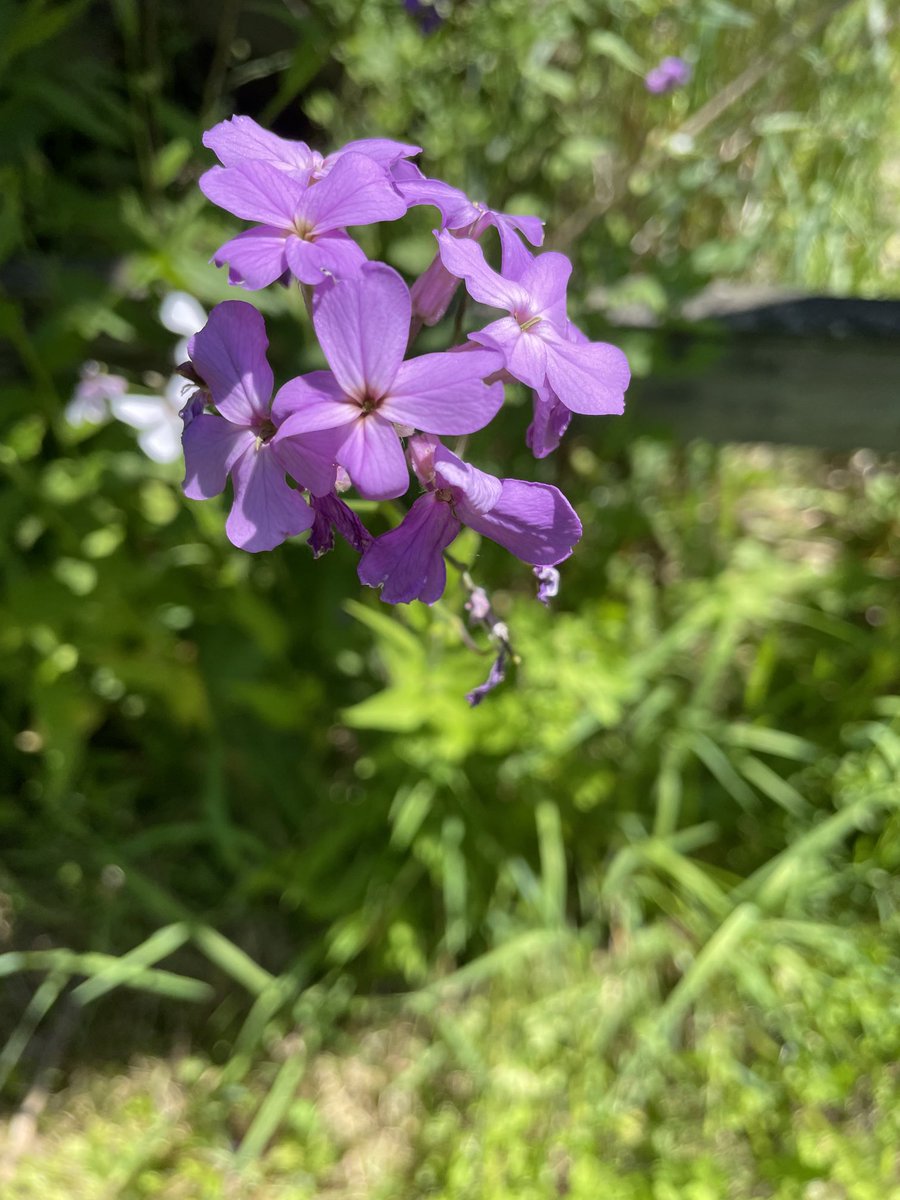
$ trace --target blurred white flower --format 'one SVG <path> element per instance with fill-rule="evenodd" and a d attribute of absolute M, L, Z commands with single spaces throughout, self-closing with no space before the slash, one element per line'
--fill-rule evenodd
<path fill-rule="evenodd" d="M 82 367 L 80 381 L 65 411 L 67 422 L 76 427 L 86 424 L 100 424 L 111 416 L 137 430 L 139 447 L 152 460 L 162 463 L 175 462 L 181 455 L 182 422 L 180 414 L 193 388 L 182 376 L 172 374 L 161 394 L 127 393 L 128 382 L 120 376 L 108 374 L 97 363 L 89 362 Z M 172 361 L 177 365 L 187 360 L 187 341 L 206 324 L 207 314 L 195 298 L 184 292 L 171 292 L 164 297 L 159 310 L 159 320 L 166 329 L 181 336 L 172 353 Z"/>

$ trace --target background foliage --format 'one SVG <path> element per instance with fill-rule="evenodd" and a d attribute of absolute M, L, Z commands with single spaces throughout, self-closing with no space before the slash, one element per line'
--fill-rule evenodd
<path fill-rule="evenodd" d="M 529 575 L 470 536 L 456 548 L 490 587 L 524 660 L 514 683 L 471 712 L 461 698 L 488 670 L 462 638 L 459 582 L 433 610 L 390 611 L 359 590 L 349 552 L 314 564 L 302 543 L 251 558 L 226 543 L 221 505 L 182 502 L 179 470 L 148 463 L 122 426 L 73 432 L 61 417 L 82 361 L 94 357 L 153 391 L 167 371 L 172 339 L 155 321 L 159 297 L 178 286 L 211 306 L 227 289 L 206 259 L 234 225 L 199 196 L 202 128 L 237 110 L 324 147 L 375 132 L 419 141 L 427 169 L 504 206 L 544 214 L 552 242 L 574 255 L 580 318 L 602 331 L 606 312 L 636 304 L 664 317 L 708 281 L 735 278 L 865 294 L 896 291 L 897 34 L 879 3 L 462 2 L 437 6 L 438 28 L 389 0 L 306 5 L 0 3 L 0 378 L 2 385 L 0 804 L 0 1078 L 10 1109 L 5 1185 L 13 1196 L 375 1195 L 881 1198 L 896 1186 L 899 725 L 896 463 L 868 450 L 840 460 L 809 451 L 679 446 L 585 422 L 538 472 L 574 497 L 587 532 L 551 614 L 534 603 Z M 289 292 L 253 297 L 271 320 L 274 361 L 291 374 L 311 363 L 299 298 Z M 521 442 L 525 412 L 514 407 L 475 455 L 505 474 L 535 475 Z M 368 245 L 412 275 L 430 259 L 428 212 Z M 646 93 L 641 74 L 668 52 L 694 61 L 692 84 L 666 98 Z M 621 335 L 639 372 L 653 368 L 649 342 Z M 38 1131 L 23 1113 L 53 1093 Z"/>

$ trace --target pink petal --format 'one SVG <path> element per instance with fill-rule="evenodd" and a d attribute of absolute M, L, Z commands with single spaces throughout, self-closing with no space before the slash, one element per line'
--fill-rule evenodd
<path fill-rule="evenodd" d="M 582 533 L 581 524 L 574 510 L 560 491 L 551 485 L 507 479 L 502 481 L 502 494 L 497 504 L 488 513 L 479 513 L 466 504 L 457 505 L 457 513 L 465 524 L 499 544 L 524 561 L 538 566 L 553 565 L 568 557 Z"/>
<path fill-rule="evenodd" d="M 448 352 L 427 354 L 401 364 L 388 395 L 379 408 L 381 415 L 394 422 L 410 425 L 421 430 L 442 435 L 460 435 L 475 432 L 489 423 L 503 405 L 504 391 L 502 384 L 486 385 L 484 379 L 503 365 L 502 355 L 493 351 L 476 349 L 465 353 Z"/>
<path fill-rule="evenodd" d="M 432 605 L 443 593 L 446 583 L 446 569 L 442 553 L 459 532 L 460 524 L 449 505 L 430 494 L 417 498 L 399 526 L 378 538 L 365 550 L 357 569 L 361 583 L 374 587 L 382 586 L 381 599 L 389 603 L 408 603 L 417 599 Z"/>
<path fill-rule="evenodd" d="M 235 462 L 232 469 L 234 501 L 226 523 L 226 533 L 234 545 L 251 552 L 256 552 L 273 549 L 287 538 L 312 528 L 313 513 L 300 493 L 286 484 L 282 467 L 266 445 L 257 450 L 254 445 Z"/>
<path fill-rule="evenodd" d="M 393 220 L 405 215 L 408 206 L 392 185 L 384 169 L 365 156 L 351 153 L 341 156 L 326 176 L 307 190 L 298 211 L 300 217 L 311 225 L 317 235 L 350 225 L 364 225 L 384 220 Z"/>
<path fill-rule="evenodd" d="M 183 486 L 186 497 L 197 500 L 208 499 L 223 492 L 227 477 L 237 459 L 256 442 L 252 431 L 232 424 L 220 416 L 202 413 L 193 419 L 185 429 L 182 437 L 186 472 Z"/>
<path fill-rule="evenodd" d="M 263 128 L 249 117 L 237 115 L 223 121 L 204 133 L 202 139 L 203 145 L 214 151 L 224 167 L 236 166 L 247 160 L 264 161 L 280 169 L 290 169 L 300 173 L 312 171 L 315 161 L 310 149 L 304 142 L 284 139 Z"/>
<path fill-rule="evenodd" d="M 218 266 L 229 264 L 229 282 L 234 285 L 241 285 L 251 290 L 257 290 L 267 286 L 282 276 L 289 269 L 285 255 L 286 236 L 283 231 L 269 226 L 260 226 L 237 235 L 219 248 L 212 261 Z"/>
<path fill-rule="evenodd" d="M 323 286 L 319 293 L 314 314 L 314 326 L 326 358 L 335 376 L 348 395 L 358 400 L 368 397 L 378 399 L 388 391 L 403 360 L 408 339 L 411 311 L 409 291 L 399 275 L 384 264 L 368 263 L 352 278 Z"/>
<path fill-rule="evenodd" d="M 546 369 L 548 382 L 561 401 L 573 412 L 591 415 L 620 415 L 624 410 L 624 392 L 630 380 L 630 373 L 626 357 L 617 347 L 604 343 L 575 344 L 561 339 L 547 344 Z"/>
<path fill-rule="evenodd" d="M 562 404 L 550 388 L 545 386 L 536 390 L 533 397 L 533 419 L 526 433 L 526 443 L 536 458 L 544 458 L 557 448 L 570 422 L 572 413 L 566 406 Z"/>
<path fill-rule="evenodd" d="M 214 308 L 205 327 L 189 341 L 189 355 L 197 371 L 209 388 L 216 406 L 226 419 L 238 425 L 251 426 L 267 420 L 273 385 L 273 375 L 266 358 L 268 345 L 263 318 L 256 308 L 244 301 L 225 301 Z"/>
<path fill-rule="evenodd" d="M 366 416 L 360 416 L 353 424 L 346 427 L 346 436 L 336 451 L 336 461 L 347 470 L 353 483 L 362 496 L 368 499 L 384 499 L 400 497 L 409 489 L 409 473 L 400 438 L 390 423 L 374 412 Z"/>
<path fill-rule="evenodd" d="M 476 242 L 466 238 L 455 238 L 451 233 L 435 231 L 442 261 L 450 273 L 464 279 L 469 293 L 475 301 L 512 312 L 527 306 L 528 295 L 519 285 L 504 278 L 487 265 L 481 248 Z"/>
<path fill-rule="evenodd" d="M 292 227 L 298 207 L 307 190 L 301 181 L 292 179 L 288 173 L 264 162 L 245 161 L 233 167 L 213 167 L 201 176 L 199 185 L 204 194 L 215 204 L 241 218 L 284 229 Z"/>
<path fill-rule="evenodd" d="M 471 340 L 504 353 L 507 371 L 514 377 L 534 388 L 544 384 L 546 373 L 547 351 L 544 339 L 534 330 L 523 331 L 513 318 L 507 316 L 470 335 Z"/>

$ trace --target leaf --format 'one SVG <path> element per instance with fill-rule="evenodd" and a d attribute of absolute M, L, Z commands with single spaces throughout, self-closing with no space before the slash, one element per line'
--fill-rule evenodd
<path fill-rule="evenodd" d="M 647 69 L 639 56 L 625 40 L 611 31 L 598 30 L 591 33 L 588 39 L 588 49 L 592 53 L 609 59 L 633 74 L 644 76 Z"/>

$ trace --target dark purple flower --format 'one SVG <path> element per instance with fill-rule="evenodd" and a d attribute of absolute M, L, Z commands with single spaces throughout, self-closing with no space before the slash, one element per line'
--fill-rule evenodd
<path fill-rule="evenodd" d="M 292 409 L 283 431 L 300 434 L 319 433 L 361 494 L 372 499 L 394 498 L 406 492 L 410 481 L 398 428 L 459 436 L 484 428 L 504 402 L 502 385 L 486 385 L 483 380 L 501 365 L 500 356 L 492 351 L 431 353 L 404 362 L 411 315 L 409 290 L 399 275 L 385 264 L 367 263 L 354 278 L 327 284 L 319 292 L 312 321 L 331 371 L 317 371 L 286 383 L 275 402 Z"/>
<path fill-rule="evenodd" d="M 362 553 L 373 540 L 372 536 L 362 523 L 358 516 L 334 491 L 333 492 L 321 497 L 311 496 L 310 501 L 313 510 L 314 520 L 309 540 L 309 544 L 316 558 L 333 549 L 335 529 L 357 552 Z"/>
<path fill-rule="evenodd" d="M 464 524 L 506 548 L 523 561 L 536 565 L 552 565 L 568 557 L 581 535 L 581 525 L 572 507 L 558 489 L 550 485 L 510 479 L 501 480 L 466 464 L 434 438 L 421 436 L 410 440 L 410 454 L 416 474 L 427 491 L 417 499 L 399 526 L 376 539 L 363 554 L 358 569 L 360 580 L 369 586 L 382 587 L 381 598 L 390 603 L 406 603 L 419 599 L 430 605 L 442 596 L 447 581 L 443 554 Z"/>
<path fill-rule="evenodd" d="M 623 351 L 609 344 L 573 341 L 566 312 L 566 289 L 572 266 L 567 256 L 549 251 L 534 258 L 511 281 L 490 268 L 478 243 L 442 232 L 437 235 L 444 266 L 466 281 L 468 292 L 476 301 L 507 311 L 507 316 L 470 335 L 471 340 L 503 352 L 508 373 L 534 389 L 545 389 L 570 411 L 590 415 L 621 414 L 624 410 L 624 392 L 631 376 Z"/>
<path fill-rule="evenodd" d="M 263 160 L 242 160 L 232 166 L 211 168 L 200 179 L 201 190 L 214 203 L 237 216 L 260 224 L 225 243 L 212 259 L 217 266 L 228 264 L 230 282 L 255 290 L 269 285 L 289 272 L 304 284 L 320 284 L 327 275 L 341 278 L 353 275 L 366 260 L 363 250 L 347 235 L 345 227 L 396 219 L 404 215 L 408 208 L 390 181 L 386 171 L 370 158 L 356 152 L 340 156 L 322 180 L 309 187 L 306 179 Z"/>
<path fill-rule="evenodd" d="M 659 94 L 671 91 L 688 83 L 692 74 L 692 67 L 683 58 L 671 56 L 663 58 L 659 64 L 648 72 L 644 80 L 645 86 L 650 93 Z"/>
<path fill-rule="evenodd" d="M 242 301 L 227 301 L 215 307 L 205 327 L 189 343 L 190 359 L 219 413 L 196 412 L 196 405 L 189 405 L 183 436 L 186 473 L 183 490 L 191 499 L 208 499 L 223 492 L 229 474 L 233 481 L 234 499 L 226 524 L 227 535 L 235 545 L 252 552 L 272 549 L 288 537 L 311 528 L 314 515 L 300 492 L 286 483 L 285 475 L 314 494 L 327 495 L 335 485 L 335 466 L 315 437 L 288 436 L 281 427 L 289 409 L 277 400 L 272 406 L 273 376 L 266 357 L 268 344 L 262 315 L 252 306 Z"/>

